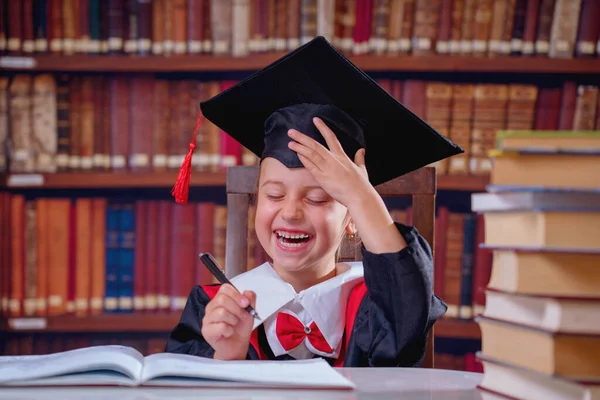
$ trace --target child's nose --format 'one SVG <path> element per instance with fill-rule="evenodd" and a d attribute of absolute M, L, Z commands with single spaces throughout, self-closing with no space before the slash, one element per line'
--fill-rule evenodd
<path fill-rule="evenodd" d="M 292 200 L 287 200 L 283 206 L 282 211 L 282 217 L 286 220 L 297 220 L 302 218 L 302 208 L 300 204 L 296 201 Z"/>

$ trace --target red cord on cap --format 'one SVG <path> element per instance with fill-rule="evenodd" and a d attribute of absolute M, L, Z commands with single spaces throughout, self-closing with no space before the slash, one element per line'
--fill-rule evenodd
<path fill-rule="evenodd" d="M 197 121 L 192 140 L 189 145 L 189 151 L 185 157 L 177 177 L 176 182 L 171 192 L 171 193 L 175 198 L 176 203 L 187 204 L 189 193 L 189 187 L 191 176 L 191 162 L 193 153 L 196 147 L 196 136 L 203 118 L 201 110 L 198 114 Z"/>

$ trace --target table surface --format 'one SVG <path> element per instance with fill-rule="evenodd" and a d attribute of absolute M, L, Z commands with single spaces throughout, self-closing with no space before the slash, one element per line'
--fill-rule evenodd
<path fill-rule="evenodd" d="M 483 374 L 440 369 L 386 368 L 341 368 L 337 370 L 357 385 L 357 390 L 299 390 L 223 388 L 218 389 L 196 388 L 160 388 L 142 387 L 136 388 L 114 387 L 99 387 L 11 388 L 0 388 L 0 399 L 13 399 L 17 400 L 34 399 L 45 399 L 68 400 L 72 399 L 93 400 L 107 399 L 114 400 L 193 399 L 266 399 L 315 400 L 324 399 L 347 400 L 371 399 L 420 400 L 481 400 L 488 397 L 476 387 L 483 377 Z"/>

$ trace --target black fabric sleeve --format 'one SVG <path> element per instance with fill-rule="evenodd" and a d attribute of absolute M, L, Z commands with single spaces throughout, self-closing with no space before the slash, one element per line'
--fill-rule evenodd
<path fill-rule="evenodd" d="M 351 339 L 355 348 L 350 350 L 348 362 L 357 366 L 384 367 L 418 367 L 422 364 L 426 349 L 428 334 L 434 322 L 446 312 L 447 305 L 433 293 L 433 260 L 430 246 L 414 227 L 409 227 L 396 223 L 397 227 L 407 242 L 407 246 L 399 252 L 394 253 L 374 254 L 362 248 L 365 281 L 367 292 L 356 317 Z"/>
<path fill-rule="evenodd" d="M 195 286 L 188 297 L 187 301 L 179 321 L 175 328 L 170 332 L 166 345 L 165 352 L 195 355 L 202 357 L 213 358 L 214 354 L 214 350 L 206 341 L 201 334 L 202 322 L 205 312 L 205 308 L 210 300 L 210 298 L 201 286 Z M 248 350 L 247 359 L 260 359 L 257 352 L 251 345 Z"/>

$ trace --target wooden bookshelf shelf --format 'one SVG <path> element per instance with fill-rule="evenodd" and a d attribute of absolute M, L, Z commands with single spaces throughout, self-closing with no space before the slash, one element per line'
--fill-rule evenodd
<path fill-rule="evenodd" d="M 94 316 L 82 317 L 68 315 L 46 318 L 14 318 L 0 320 L 0 332 L 25 333 L 82 333 L 113 332 L 169 332 L 176 326 L 180 317 L 180 313 L 147 314 L 139 313 L 131 314 L 103 314 Z M 449 319 L 441 319 L 435 325 L 435 336 L 440 337 L 480 339 L 480 330 L 478 325 L 471 321 L 464 321 Z"/>
<path fill-rule="evenodd" d="M 439 319 L 434 326 L 434 331 L 435 337 L 458 338 L 480 340 L 481 338 L 481 331 L 478 324 L 471 320 L 463 320 L 448 318 Z"/>
<path fill-rule="evenodd" d="M 108 172 L 72 172 L 45 174 L 16 174 L 0 175 L 0 188 L 19 188 L 28 189 L 35 188 L 54 189 L 95 188 L 131 188 L 154 187 L 172 187 L 176 181 L 177 171 L 171 172 L 132 172 L 128 173 Z M 438 189 L 447 190 L 484 191 L 490 176 L 462 175 L 444 175 L 437 177 Z M 210 186 L 224 186 L 226 182 L 226 172 L 192 172 L 191 187 Z"/>
<path fill-rule="evenodd" d="M 7 320 L 3 320 L 0 324 L 0 331 L 15 332 L 24 332 L 38 333 L 42 332 L 53 333 L 69 333 L 126 332 L 167 332 L 173 329 L 180 318 L 180 314 L 168 313 L 147 314 L 141 313 L 128 314 L 103 314 L 92 316 L 81 317 L 70 315 L 42 318 L 12 318 Z"/>
<path fill-rule="evenodd" d="M 12 174 L 0 176 L 0 186 L 11 188 L 46 188 L 50 189 L 59 188 L 130 188 L 153 187 L 171 187 L 176 183 L 177 171 L 171 172 L 132 172 L 128 173 L 106 172 L 74 172 L 43 174 Z M 226 181 L 226 172 L 192 172 L 191 186 L 224 186 Z"/>
<path fill-rule="evenodd" d="M 490 179 L 489 175 L 443 175 L 437 177 L 437 186 L 438 190 L 452 190 L 475 191 L 485 191 Z"/>
<path fill-rule="evenodd" d="M 49 55 L 38 55 L 31 57 L 0 57 L 0 68 L 12 70 L 100 72 L 191 72 L 214 71 L 247 71 L 258 70 L 281 57 L 286 53 L 276 52 L 237 57 L 224 55 L 139 56 L 113 55 L 94 56 L 76 55 L 71 56 Z M 403 55 L 399 56 L 383 55 L 351 55 L 347 57 L 360 68 L 366 71 L 406 71 L 429 72 L 481 72 L 542 73 L 597 74 L 600 70 L 600 59 L 563 59 L 536 57 L 470 57 L 443 55 L 421 56 Z"/>

